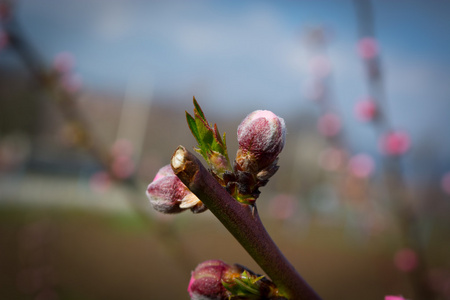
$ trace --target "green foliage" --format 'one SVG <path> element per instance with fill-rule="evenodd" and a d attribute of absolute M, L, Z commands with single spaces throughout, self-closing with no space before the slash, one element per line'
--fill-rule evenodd
<path fill-rule="evenodd" d="M 229 298 L 232 299 L 260 300 L 265 299 L 285 299 L 279 295 L 278 290 L 274 284 L 264 276 L 258 275 L 249 270 L 244 270 L 239 276 L 233 277 L 226 281 L 222 281 L 223 286 L 229 291 L 231 295 Z"/>
<path fill-rule="evenodd" d="M 186 115 L 187 122 L 192 134 L 198 142 L 198 146 L 195 150 L 202 155 L 212 169 L 215 174 L 221 178 L 224 172 L 231 169 L 228 156 L 226 144 L 226 135 L 224 134 L 222 139 L 218 130 L 217 125 L 211 126 L 208 122 L 200 106 L 194 96 L 193 100 L 194 106 L 194 117 L 187 112 Z"/>

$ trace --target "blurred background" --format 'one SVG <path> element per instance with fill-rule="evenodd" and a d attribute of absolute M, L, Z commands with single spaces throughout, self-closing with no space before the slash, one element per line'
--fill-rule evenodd
<path fill-rule="evenodd" d="M 263 191 L 257 206 L 269 233 L 296 268 L 324 299 L 384 299 L 384 295 L 402 295 L 408 299 L 450 299 L 450 137 L 446 128 L 450 128 L 450 42 L 448 38 L 450 1 L 228 1 L 54 0 L 10 1 L 0 0 L 0 299 L 67 299 L 188 299 L 187 287 L 192 269 L 203 260 L 216 259 L 244 265 L 257 272 L 263 272 L 210 213 L 167 216 L 152 211 L 144 192 L 159 168 L 169 163 L 171 155 L 179 144 L 192 148 L 196 145 L 185 122 L 185 111 L 193 112 L 192 97 L 197 99 L 210 122 L 217 123 L 220 131 L 226 133 L 231 159 L 237 150 L 236 129 L 242 119 L 255 109 L 269 109 L 286 120 L 287 140 L 279 161 L 280 169 Z"/>

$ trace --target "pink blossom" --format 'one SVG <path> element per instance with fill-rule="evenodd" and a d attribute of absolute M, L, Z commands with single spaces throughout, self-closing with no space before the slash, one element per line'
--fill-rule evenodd
<path fill-rule="evenodd" d="M 400 296 L 395 296 L 387 295 L 386 297 L 385 295 L 385 300 L 406 300 L 404 297 Z"/>
<path fill-rule="evenodd" d="M 450 172 L 449 172 L 445 174 L 444 175 L 441 180 L 441 187 L 444 192 L 449 195 L 450 195 Z"/>
<path fill-rule="evenodd" d="M 374 161 L 373 161 L 372 157 L 366 154 L 358 154 L 352 157 L 351 157 L 348 164 L 348 168 L 351 173 L 352 174 L 357 177 L 362 178 L 366 178 L 370 176 L 373 172 L 375 165 Z"/>
<path fill-rule="evenodd" d="M 377 56 L 379 51 L 377 40 L 372 37 L 366 37 L 359 40 L 359 41 L 357 45 L 357 49 L 360 56 L 364 59 L 371 59 Z"/>
<path fill-rule="evenodd" d="M 340 119 L 336 114 L 332 113 L 326 113 L 319 118 L 317 126 L 320 133 L 325 136 L 330 137 L 337 135 L 340 131 L 341 127 L 341 121 Z"/>
<path fill-rule="evenodd" d="M 53 61 L 53 68 L 58 72 L 61 74 L 65 74 L 71 72 L 75 64 L 75 60 L 73 55 L 69 52 L 61 52 L 56 55 Z"/>
<path fill-rule="evenodd" d="M 408 151 L 410 147 L 410 140 L 409 136 L 406 132 L 400 131 L 392 131 L 382 136 L 379 143 L 380 148 L 382 152 L 387 155 L 401 155 Z"/>
<path fill-rule="evenodd" d="M 126 155 L 118 155 L 113 158 L 113 160 L 111 164 L 111 169 L 113 173 L 116 177 L 121 179 L 125 179 L 129 177 L 133 174 L 135 170 L 135 166 L 134 162 L 130 156 Z"/>
<path fill-rule="evenodd" d="M 77 92 L 81 89 L 82 85 L 82 77 L 78 74 L 66 73 L 65 72 L 60 79 L 60 83 L 63 89 L 67 92 L 72 94 Z"/>
<path fill-rule="evenodd" d="M 417 255 L 415 251 L 409 248 L 403 248 L 396 252 L 395 256 L 394 257 L 394 265 L 401 271 L 405 272 L 409 272 L 413 270 L 417 267 L 418 263 L 418 259 Z"/>
<path fill-rule="evenodd" d="M 377 105 L 376 105 L 375 101 L 371 98 L 367 98 L 358 102 L 355 106 L 355 107 L 354 111 L 357 118 L 362 121 L 371 121 L 375 119 L 377 115 L 378 111 Z"/>

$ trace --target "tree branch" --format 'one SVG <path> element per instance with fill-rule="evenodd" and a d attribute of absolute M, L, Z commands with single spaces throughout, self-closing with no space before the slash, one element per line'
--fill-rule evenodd
<path fill-rule="evenodd" d="M 321 299 L 299 274 L 278 248 L 265 229 L 255 208 L 253 212 L 249 205 L 243 205 L 230 196 L 226 190 L 221 186 L 193 154 L 186 150 L 183 146 L 179 146 L 172 157 L 171 164 L 174 172 L 187 187 L 198 197 L 229 231 L 273 281 L 280 290 L 283 295 L 290 299 L 301 299 L 316 300 Z"/>

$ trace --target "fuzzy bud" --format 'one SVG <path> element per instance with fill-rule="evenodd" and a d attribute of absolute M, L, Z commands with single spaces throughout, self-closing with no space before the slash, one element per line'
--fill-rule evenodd
<path fill-rule="evenodd" d="M 149 185 L 147 189 L 146 194 L 153 208 L 160 212 L 169 214 L 174 213 L 178 213 L 190 208 L 192 212 L 197 213 L 203 212 L 207 209 L 203 204 L 182 182 L 174 173 L 170 165 L 166 165 L 159 170 L 153 181 Z"/>
<path fill-rule="evenodd" d="M 213 300 L 246 299 L 280 299 L 287 300 L 279 292 L 277 287 L 268 279 L 263 276 L 257 274 L 238 264 L 229 265 L 219 260 L 209 260 L 198 265 L 191 275 L 188 290 L 191 300 Z"/>
<path fill-rule="evenodd" d="M 228 293 L 222 282 L 223 278 L 227 272 L 231 270 L 231 266 L 219 260 L 209 260 L 198 265 L 192 273 L 188 288 L 188 290 L 191 300 L 213 300 L 228 299 Z"/>
<path fill-rule="evenodd" d="M 264 110 L 257 110 L 248 115 L 241 123 L 238 128 L 237 132 L 239 147 L 236 159 L 237 164 L 241 170 L 253 173 L 257 173 L 274 162 L 284 147 L 286 130 L 284 120 L 270 111 Z"/>

